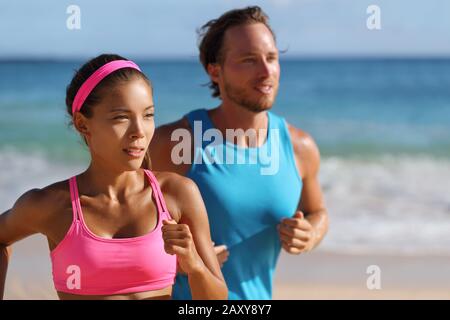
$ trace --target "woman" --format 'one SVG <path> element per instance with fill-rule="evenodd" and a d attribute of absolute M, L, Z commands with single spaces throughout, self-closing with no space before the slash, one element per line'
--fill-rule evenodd
<path fill-rule="evenodd" d="M 33 189 L 22 195 L 10 210 L 0 216 L 0 297 L 2 297 L 9 254 L 9 246 L 19 240 L 35 233 L 41 233 L 47 237 L 51 254 L 53 281 L 60 299 L 169 299 L 178 266 L 188 274 L 191 291 L 194 299 L 227 299 L 227 289 L 211 241 L 206 210 L 197 187 L 191 180 L 175 174 L 162 172 L 153 173 L 147 169 L 146 151 L 154 133 L 154 108 L 151 83 L 134 63 L 116 55 L 102 55 L 86 63 L 75 75 L 67 89 L 66 106 L 75 127 L 87 144 L 92 160 L 86 171 L 67 180 L 54 183 L 42 189 Z"/>

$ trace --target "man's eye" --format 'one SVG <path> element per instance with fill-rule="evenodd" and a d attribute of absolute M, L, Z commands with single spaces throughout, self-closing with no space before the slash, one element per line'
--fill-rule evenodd
<path fill-rule="evenodd" d="M 154 114 L 152 113 L 147 114 L 145 116 L 146 118 L 150 118 L 154 116 Z"/>
<path fill-rule="evenodd" d="M 122 115 L 121 116 L 117 116 L 112 119 L 114 120 L 126 119 L 126 116 Z"/>

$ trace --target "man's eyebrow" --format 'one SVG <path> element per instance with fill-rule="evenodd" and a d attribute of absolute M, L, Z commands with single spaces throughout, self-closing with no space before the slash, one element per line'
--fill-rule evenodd
<path fill-rule="evenodd" d="M 239 56 L 243 57 L 248 56 L 255 56 L 260 55 L 260 52 L 252 51 L 245 51 L 247 52 L 243 52 L 239 53 Z M 278 52 L 276 51 L 271 51 L 266 54 L 268 55 L 278 55 Z"/>
<path fill-rule="evenodd" d="M 110 113 L 115 112 L 121 112 L 130 113 L 130 110 L 128 109 L 122 108 L 118 107 L 120 108 L 115 108 L 109 111 Z M 151 105 L 147 107 L 143 110 L 146 111 L 150 109 L 154 109 L 154 105 Z"/>

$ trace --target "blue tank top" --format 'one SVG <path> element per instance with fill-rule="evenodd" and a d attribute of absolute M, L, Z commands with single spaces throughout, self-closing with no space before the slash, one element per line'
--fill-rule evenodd
<path fill-rule="evenodd" d="M 223 274 L 228 287 L 230 300 L 257 299 L 264 300 L 272 298 L 272 283 L 273 275 L 281 249 L 281 244 L 276 227 L 284 217 L 292 217 L 297 209 L 302 189 L 302 180 L 296 168 L 293 149 L 287 125 L 284 119 L 268 111 L 268 133 L 264 144 L 256 148 L 240 147 L 233 143 L 216 137 L 213 132 L 214 127 L 205 109 L 191 111 L 186 117 L 194 134 L 194 161 L 186 175 L 196 183 L 202 195 L 207 210 L 212 239 L 216 246 L 226 244 L 230 254 L 222 269 Z M 191 299 L 187 276 L 177 275 L 173 291 L 173 299 Z"/>

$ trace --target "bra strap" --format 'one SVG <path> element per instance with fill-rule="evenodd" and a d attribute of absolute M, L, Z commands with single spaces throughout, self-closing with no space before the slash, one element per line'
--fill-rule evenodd
<path fill-rule="evenodd" d="M 154 192 L 156 203 L 157 201 L 158 211 L 159 209 L 161 213 L 166 213 L 167 216 L 168 214 L 168 210 L 165 202 L 158 182 L 156 178 L 153 173 L 149 170 L 144 170 L 147 176 L 149 177 L 152 188 L 153 194 Z"/>
<path fill-rule="evenodd" d="M 71 199 L 72 206 L 73 218 L 74 221 L 79 220 L 79 216 L 77 204 L 77 200 L 79 196 L 77 188 L 76 179 L 76 177 L 74 176 L 69 179 L 69 183 Z"/>

